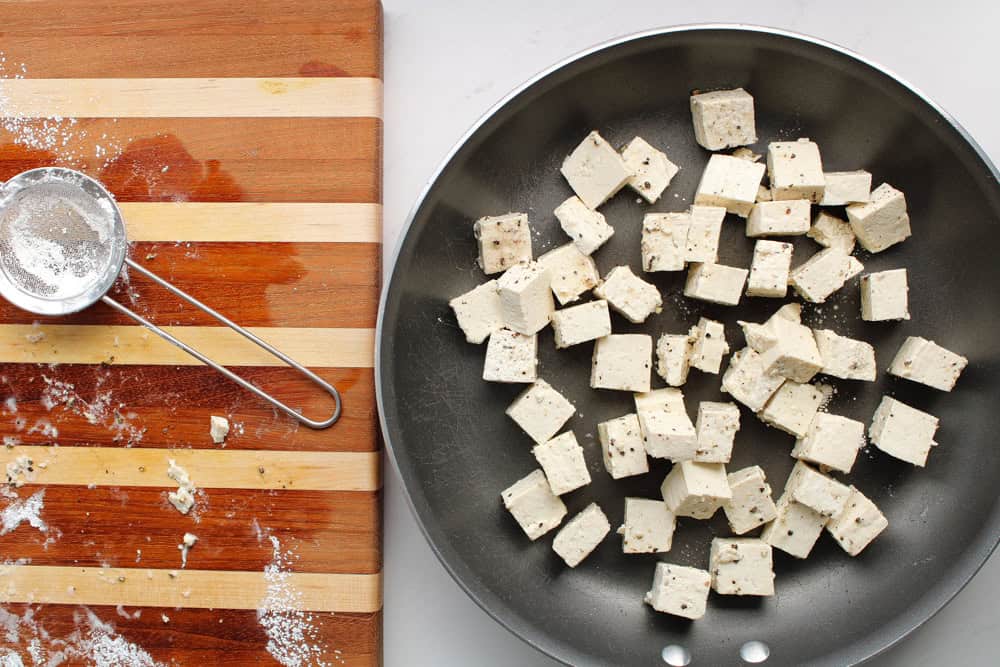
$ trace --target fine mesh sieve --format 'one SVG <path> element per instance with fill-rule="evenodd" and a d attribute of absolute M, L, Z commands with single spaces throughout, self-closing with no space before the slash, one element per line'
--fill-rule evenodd
<path fill-rule="evenodd" d="M 0 189 L 0 295 L 19 308 L 41 315 L 58 316 L 80 311 L 100 300 L 136 321 L 285 413 L 312 428 L 325 428 L 336 422 L 341 413 L 341 398 L 337 389 L 314 373 L 258 337 L 128 258 L 125 225 L 116 201 L 99 182 L 77 171 L 61 168 L 42 168 L 24 172 L 8 180 Z M 124 264 L 198 308 L 297 370 L 332 396 L 335 403 L 333 415 L 318 422 L 308 418 L 204 355 L 128 308 L 107 296 Z"/>

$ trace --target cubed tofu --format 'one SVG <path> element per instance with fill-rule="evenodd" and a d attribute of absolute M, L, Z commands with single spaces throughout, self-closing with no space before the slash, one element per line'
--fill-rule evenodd
<path fill-rule="evenodd" d="M 774 394 L 759 414 L 762 421 L 774 427 L 798 437 L 804 437 L 808 431 L 809 426 L 827 396 L 820 386 L 809 384 L 802 384 L 788 379 Z"/>
<path fill-rule="evenodd" d="M 677 516 L 686 516 L 702 520 L 711 518 L 722 505 L 732 499 L 724 465 L 720 463 L 703 463 L 691 461 L 682 461 L 675 464 L 661 486 L 661 493 L 669 509 Z"/>
<path fill-rule="evenodd" d="M 716 538 L 712 540 L 710 551 L 710 571 L 712 578 L 712 587 L 717 593 L 725 595 L 774 596 L 774 580 L 772 546 L 759 539 L 745 538 Z"/>
<path fill-rule="evenodd" d="M 562 163 L 561 172 L 579 198 L 591 209 L 596 209 L 615 194 L 628 182 L 632 174 L 619 154 L 597 131 L 592 131 Z"/>
<path fill-rule="evenodd" d="M 542 444 L 537 445 L 533 448 L 532 452 L 545 474 L 553 493 L 561 495 L 582 487 L 592 482 L 586 463 L 583 450 L 572 431 L 567 431 Z"/>
<path fill-rule="evenodd" d="M 790 272 L 789 282 L 804 300 L 814 303 L 822 303 L 832 294 L 843 287 L 848 280 L 861 272 L 864 267 L 857 259 L 844 253 L 839 247 L 829 247 L 815 254 L 804 263 Z"/>
<path fill-rule="evenodd" d="M 828 476 L 817 471 L 799 459 L 795 464 L 791 473 L 786 483 L 784 492 L 792 500 L 812 509 L 824 517 L 829 518 L 841 512 L 850 494 L 849 487 Z"/>
<path fill-rule="evenodd" d="M 904 342 L 896 354 L 888 370 L 890 374 L 929 386 L 942 391 L 951 391 L 968 362 L 967 358 L 950 351 L 932 341 L 919 337 L 909 336 Z"/>
<path fill-rule="evenodd" d="M 776 505 L 776 518 L 762 529 L 761 540 L 801 560 L 808 556 L 827 523 L 828 519 L 814 510 L 791 499 L 787 494 L 782 494 Z"/>
<path fill-rule="evenodd" d="M 842 512 L 836 516 L 827 524 L 826 529 L 849 555 L 856 556 L 860 553 L 879 535 L 889 526 L 886 518 L 876 505 L 852 485 L 850 494 Z"/>
<path fill-rule="evenodd" d="M 555 209 L 554 214 L 559 221 L 562 228 L 576 246 L 583 254 L 590 255 L 614 235 L 614 228 L 607 223 L 604 215 L 587 207 L 579 197 L 574 196 L 565 200 Z"/>
<path fill-rule="evenodd" d="M 650 336 L 641 334 L 612 334 L 596 341 L 593 356 L 590 386 L 594 388 L 611 389 L 624 391 L 641 392 L 649 391 L 651 378 L 652 340 Z"/>
<path fill-rule="evenodd" d="M 561 349 L 610 335 L 612 331 L 609 308 L 606 301 L 598 300 L 555 311 L 552 315 L 551 320 L 554 332 L 554 337 L 556 348 Z"/>
<path fill-rule="evenodd" d="M 548 442 L 557 433 L 573 415 L 575 410 L 573 404 L 544 380 L 539 379 L 516 398 L 506 410 L 506 414 L 514 420 L 535 442 L 540 444 Z"/>
<path fill-rule="evenodd" d="M 672 213 L 646 213 L 643 220 L 641 244 L 642 265 L 645 272 L 670 271 L 684 270 L 688 235 L 691 222 L 691 213 L 670 212 Z"/>
<path fill-rule="evenodd" d="M 648 472 L 649 468 L 638 419 L 635 414 L 630 414 L 598 424 L 598 433 L 605 468 L 612 478 L 619 479 Z"/>
<path fill-rule="evenodd" d="M 694 204 L 723 207 L 728 211 L 746 219 L 754 205 L 765 170 L 765 165 L 725 155 L 714 154 L 710 158 L 697 187 Z"/>
<path fill-rule="evenodd" d="M 686 413 L 683 392 L 675 388 L 663 388 L 634 394 L 634 400 L 637 413 L 648 412 L 662 410 L 669 412 Z"/>
<path fill-rule="evenodd" d="M 656 566 L 652 586 L 645 596 L 643 600 L 657 611 L 694 620 L 704 617 L 711 584 L 711 577 L 708 571 L 695 568 L 660 562 Z"/>
<path fill-rule="evenodd" d="M 537 469 L 502 492 L 502 502 L 529 538 L 533 541 L 559 525 L 567 514 L 567 510 L 561 499 L 553 494 L 542 470 Z"/>
<path fill-rule="evenodd" d="M 553 543 L 553 549 L 564 561 L 570 568 L 575 567 L 593 552 L 610 531 L 610 525 L 606 516 L 597 503 L 592 503 L 566 523 L 555 536 Z"/>
<path fill-rule="evenodd" d="M 485 357 L 483 379 L 487 381 L 510 383 L 531 383 L 537 380 L 537 335 L 525 335 L 506 329 L 500 329 L 490 336 Z"/>
<path fill-rule="evenodd" d="M 819 352 L 812 330 L 801 324 L 782 317 L 771 317 L 765 325 L 766 333 L 774 342 L 760 354 L 765 373 L 781 376 L 799 383 L 805 383 L 812 379 L 823 366 L 823 360 Z"/>
<path fill-rule="evenodd" d="M 882 451 L 896 458 L 919 467 L 924 467 L 931 448 L 938 444 L 933 439 L 939 423 L 936 417 L 911 407 L 900 401 L 884 395 L 875 413 L 868 432 L 871 442 Z"/>
<path fill-rule="evenodd" d="M 531 231 L 527 215 L 523 213 L 509 213 L 501 216 L 489 216 L 481 218 L 474 223 L 474 235 L 478 242 L 479 253 L 478 258 L 479 265 L 487 275 L 501 273 L 514 266 L 529 263 L 532 259 Z"/>
<path fill-rule="evenodd" d="M 210 418 L 210 436 L 214 444 L 223 444 L 230 430 L 230 425 L 227 417 L 211 415 Z"/>
<path fill-rule="evenodd" d="M 685 334 L 663 334 L 659 339 L 656 346 L 657 364 L 657 372 L 668 385 L 675 387 L 681 386 L 686 382 L 689 371 L 692 348 L 692 342 L 689 336 Z"/>
<path fill-rule="evenodd" d="M 757 352 L 762 353 L 771 348 L 777 341 L 775 328 L 771 320 L 782 318 L 797 324 L 801 324 L 801 305 L 793 302 L 785 304 L 776 310 L 767 321 L 762 324 L 742 321 L 737 322 L 741 328 L 748 346 Z"/>
<path fill-rule="evenodd" d="M 638 418 L 646 452 L 650 457 L 667 459 L 673 461 L 685 461 L 694 459 L 697 451 L 697 435 L 695 427 L 686 412 L 665 410 L 643 410 L 638 412 Z"/>
<path fill-rule="evenodd" d="M 616 531 L 623 536 L 623 553 L 662 553 L 670 551 L 675 527 L 675 517 L 662 500 L 625 497 L 624 524 Z"/>
<path fill-rule="evenodd" d="M 575 244 L 569 243 L 552 250 L 539 257 L 538 263 L 549 272 L 551 289 L 561 306 L 575 301 L 598 284 L 600 278 L 598 270 L 594 261 L 590 256 L 581 252 Z"/>
<path fill-rule="evenodd" d="M 688 297 L 722 305 L 735 306 L 739 303 L 748 274 L 748 270 L 719 264 L 695 263 L 690 266 L 685 285 L 684 295 Z"/>
<path fill-rule="evenodd" d="M 860 279 L 862 319 L 868 321 L 909 320 L 910 316 L 908 308 L 908 286 L 906 269 L 895 269 L 865 275 Z"/>
<path fill-rule="evenodd" d="M 549 324 L 551 314 L 554 310 L 554 303 L 550 285 L 550 275 L 545 268 L 536 263 L 514 266 L 502 275 L 497 282 L 497 287 L 506 328 L 527 335 L 535 334 Z"/>
<path fill-rule="evenodd" d="M 866 342 L 841 336 L 830 330 L 814 330 L 814 337 L 822 362 L 821 372 L 832 377 L 852 380 L 875 381 L 877 374 L 874 349 L 872 345 Z"/>
<path fill-rule="evenodd" d="M 696 142 L 707 150 L 714 151 L 757 143 L 753 97 L 742 88 L 730 90 L 723 90 L 691 95 L 690 103 Z"/>
<path fill-rule="evenodd" d="M 754 297 L 784 298 L 787 293 L 790 268 L 792 259 L 793 245 L 789 243 L 765 240 L 758 240 L 755 244 L 751 266 L 749 273 L 746 292 L 747 296 Z"/>
<path fill-rule="evenodd" d="M 696 325 L 689 331 L 689 336 L 693 342 L 689 365 L 706 373 L 719 374 L 723 357 L 729 353 L 730 349 L 725 339 L 724 326 L 721 322 L 702 317 Z"/>
<path fill-rule="evenodd" d="M 732 403 L 703 401 L 699 403 L 696 422 L 697 448 L 694 460 L 702 462 L 725 463 L 730 462 L 735 435 L 740 427 L 740 414 L 738 406 Z"/>
<path fill-rule="evenodd" d="M 863 170 L 841 172 L 824 172 L 825 187 L 822 199 L 819 203 L 826 206 L 838 206 L 869 201 L 872 179 L 872 174 Z"/>
<path fill-rule="evenodd" d="M 469 343 L 481 344 L 493 333 L 504 327 L 504 319 L 499 297 L 496 280 L 491 280 L 463 294 L 450 300 L 449 305 L 453 309 L 458 323 Z"/>
<path fill-rule="evenodd" d="M 861 422 L 841 416 L 822 412 L 817 412 L 804 436 L 797 439 L 791 454 L 795 458 L 848 474 L 854 465 L 858 452 L 865 444 L 865 425 Z"/>
<path fill-rule="evenodd" d="M 634 274 L 629 266 L 618 266 L 609 271 L 604 280 L 593 292 L 599 298 L 607 300 L 610 307 L 634 323 L 642 323 L 653 313 L 660 312 L 662 305 L 662 298 L 658 289 L 653 285 L 643 280 Z"/>
<path fill-rule="evenodd" d="M 793 236 L 806 234 L 810 228 L 810 214 L 811 206 L 809 200 L 799 199 L 761 202 L 755 204 L 747 219 L 746 228 L 746 236 L 752 238 L 775 236 Z"/>
<path fill-rule="evenodd" d="M 731 490 L 732 498 L 723 504 L 723 510 L 732 531 L 740 536 L 775 519 L 778 514 L 772 496 L 772 490 L 766 479 L 764 471 L 758 466 L 751 466 L 729 474 L 727 479 Z"/>
<path fill-rule="evenodd" d="M 722 390 L 754 412 L 759 412 L 771 397 L 785 381 L 783 377 L 766 373 L 759 353 L 748 347 L 736 352 L 731 356 L 729 366 L 723 375 L 722 384 Z"/>
<path fill-rule="evenodd" d="M 850 255 L 855 248 L 856 238 L 849 223 L 825 211 L 821 211 L 816 215 L 810 228 L 806 235 L 822 246 L 827 248 L 834 247 L 838 248 L 846 254 Z"/>
<path fill-rule="evenodd" d="M 880 252 L 908 238 L 911 234 L 909 218 L 904 194 L 886 183 L 872 191 L 868 203 L 858 203 L 847 206 L 846 212 L 852 228 L 861 246 L 872 253 Z"/>
<path fill-rule="evenodd" d="M 825 179 L 818 145 L 807 139 L 800 139 L 795 141 L 769 143 L 767 154 L 767 169 L 773 201 L 806 199 L 813 203 L 818 203 L 822 200 L 825 189 Z"/>
<path fill-rule="evenodd" d="M 718 251 L 722 227 L 726 212 L 725 208 L 717 206 L 706 206 L 692 205 L 690 209 L 690 226 L 688 232 L 685 255 L 685 261 L 690 262 L 713 263 L 718 262 Z"/>
<path fill-rule="evenodd" d="M 630 174 L 628 185 L 636 192 L 650 203 L 656 202 L 679 170 L 679 167 L 669 160 L 665 153 L 655 148 L 643 139 L 635 136 L 622 150 L 622 157 Z"/>

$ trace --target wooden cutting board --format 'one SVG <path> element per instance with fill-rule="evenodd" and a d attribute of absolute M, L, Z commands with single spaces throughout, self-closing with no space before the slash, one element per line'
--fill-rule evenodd
<path fill-rule="evenodd" d="M 78 168 L 103 181 L 123 206 L 133 258 L 289 353 L 340 388 L 344 415 L 331 429 L 311 432 L 102 304 L 65 319 L 43 319 L 0 302 L 0 434 L 6 436 L 0 466 L 32 459 L 0 503 L 0 665 L 11 651 L 31 666 L 33 641 L 43 661 L 59 653 L 68 664 L 146 665 L 378 664 L 381 660 L 380 452 L 372 367 L 380 265 L 382 89 L 381 9 L 377 0 L 201 0 L 192 3 L 154 0 L 0 2 L 0 180 L 44 164 Z M 112 295 L 314 418 L 329 414 L 330 398 L 208 317 L 135 275 L 117 283 Z M 186 469 L 199 491 L 192 513 L 181 515 L 166 498 L 177 486 L 166 474 L 170 458 Z M 209 438 L 209 415 L 225 415 L 234 427 L 223 447 Z M 183 568 L 179 546 L 186 531 L 199 537 Z"/>

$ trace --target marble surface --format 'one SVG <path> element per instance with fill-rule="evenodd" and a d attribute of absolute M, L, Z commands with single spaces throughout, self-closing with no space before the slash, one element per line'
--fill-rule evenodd
<path fill-rule="evenodd" d="M 629 33 L 660 26 L 708 22 L 739 22 L 779 27 L 817 36 L 851 48 L 891 69 L 929 95 L 959 120 L 995 162 L 1000 161 L 1000 125 L 996 120 L 1000 94 L 995 71 L 1000 55 L 994 32 L 1000 24 L 1000 4 L 992 0 L 943 4 L 924 1 L 904 3 L 783 1 L 754 3 L 719 0 L 709 3 L 636 0 L 628 2 L 509 0 L 502 2 L 439 0 L 385 0 L 385 107 L 384 230 L 386 272 L 407 214 L 420 190 L 452 146 L 477 118 L 511 89 L 554 62 L 594 44 Z M 517 639 L 480 610 L 447 574 L 428 547 L 406 503 L 398 476 L 387 460 L 385 479 L 385 665 L 491 666 L 556 664 Z M 998 664 L 1000 649 L 1000 614 L 996 614 L 996 591 L 1000 590 L 1000 558 L 996 555 L 948 607 L 909 638 L 869 664 L 879 667 L 927 667 L 950 663 L 970 667 Z"/>

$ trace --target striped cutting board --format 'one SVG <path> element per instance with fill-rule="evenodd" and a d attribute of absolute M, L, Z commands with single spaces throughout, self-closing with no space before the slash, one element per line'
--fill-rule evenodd
<path fill-rule="evenodd" d="M 37 166 L 62 165 L 82 170 L 103 181 L 123 205 L 133 258 L 243 324 L 333 382 L 344 395 L 344 415 L 330 430 L 314 432 L 276 414 L 257 399 L 101 304 L 72 317 L 45 321 L 0 302 L 0 433 L 6 438 L 0 461 L 19 482 L 0 501 L 0 665 L 14 651 L 27 666 L 61 653 L 67 664 L 145 665 L 378 664 L 381 658 L 380 448 L 374 403 L 373 348 L 380 271 L 381 159 L 381 10 L 377 0 L 202 0 L 0 1 L 0 180 Z M 118 282 L 112 295 L 311 416 L 325 416 L 332 407 L 327 396 L 211 319 L 139 277 Z M 182 515 L 167 502 L 169 458 L 183 466 L 200 492 L 192 514 Z M 234 427 L 223 448 L 208 435 L 209 415 L 226 415 Z M 183 569 L 178 545 L 187 531 L 199 537 Z M 33 462 L 29 471 L 16 469 L 25 454 Z"/>

